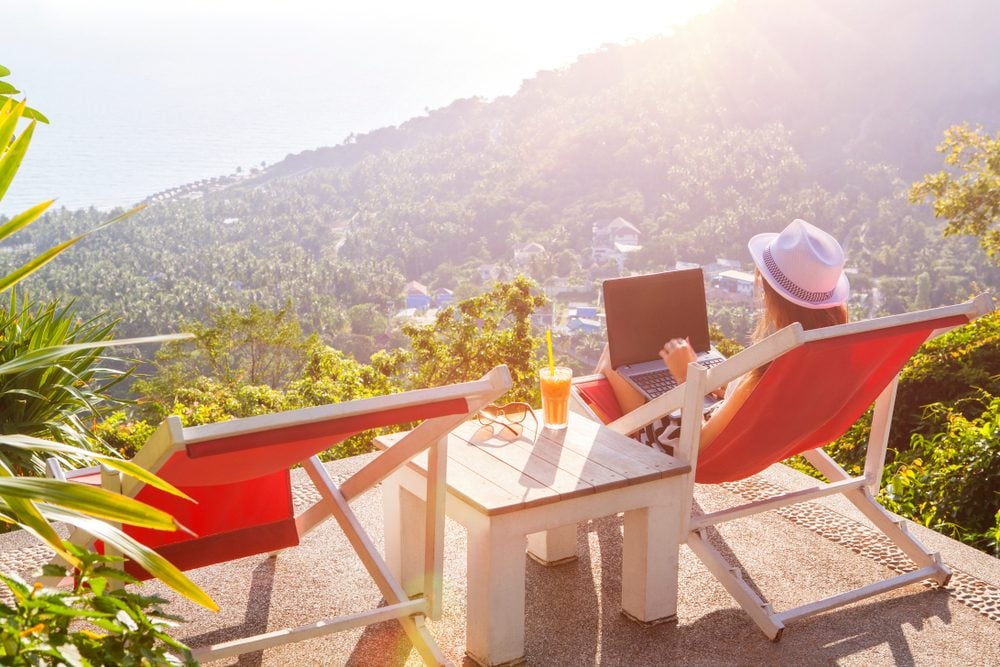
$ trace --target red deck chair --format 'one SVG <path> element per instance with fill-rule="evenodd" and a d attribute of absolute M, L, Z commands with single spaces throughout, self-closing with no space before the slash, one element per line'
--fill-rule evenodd
<path fill-rule="evenodd" d="M 636 432 L 654 420 L 681 407 L 683 414 L 701 413 L 704 395 L 758 367 L 770 364 L 744 406 L 704 453 L 697 452 L 702 419 L 683 419 L 675 455 L 692 466 L 692 482 L 717 483 L 745 478 L 800 452 L 829 480 L 814 487 L 699 516 L 683 518 L 682 535 L 694 552 L 766 634 L 777 642 L 785 623 L 928 578 L 945 585 L 951 571 L 906 531 L 903 521 L 885 510 L 874 500 L 880 485 L 899 372 L 922 343 L 938 334 L 964 324 L 992 310 L 991 298 L 984 295 L 963 304 L 807 331 L 795 323 L 710 370 L 692 363 L 687 382 L 611 423 L 610 427 L 627 434 Z M 915 563 L 916 570 L 778 614 L 709 543 L 703 531 L 718 523 L 834 494 L 842 494 Z M 875 407 L 863 476 L 851 477 L 821 449 L 840 436 L 874 403 Z"/>
<path fill-rule="evenodd" d="M 423 617 L 439 618 L 441 610 L 445 475 L 447 433 L 511 388 L 511 379 L 506 366 L 499 366 L 478 381 L 187 428 L 183 428 L 178 417 L 168 417 L 133 460 L 199 501 L 195 504 L 105 470 L 102 485 L 170 512 L 198 536 L 128 527 L 124 530 L 184 570 L 296 546 L 303 536 L 332 515 L 337 521 L 385 598 L 386 605 L 372 611 L 318 621 L 301 627 L 241 639 L 194 650 L 197 660 L 219 659 L 387 620 L 398 619 L 426 664 L 448 664 L 424 625 Z M 431 473 L 428 477 L 424 598 L 409 600 L 347 504 L 423 451 L 428 451 Z M 397 443 L 382 452 L 337 488 L 316 455 L 357 433 L 374 428 L 423 420 L 418 427 Z M 297 516 L 293 512 L 289 470 L 301 462 L 322 498 Z M 125 567 L 137 577 L 149 577 L 130 562 Z M 71 471 L 68 478 L 84 482 L 87 472 Z"/>

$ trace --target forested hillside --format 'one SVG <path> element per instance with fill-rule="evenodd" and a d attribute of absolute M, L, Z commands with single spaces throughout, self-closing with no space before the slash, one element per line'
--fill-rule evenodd
<path fill-rule="evenodd" d="M 400 290 L 408 279 L 472 294 L 484 287 L 477 268 L 484 262 L 510 262 L 515 247 L 536 239 L 557 259 L 537 271 L 571 276 L 587 289 L 592 224 L 621 215 L 639 228 L 643 247 L 627 268 L 637 270 L 670 268 L 676 260 L 707 262 L 718 256 L 744 258 L 747 237 L 779 229 L 796 216 L 812 220 L 835 234 L 846 247 L 857 291 L 880 287 L 882 313 L 952 301 L 1000 282 L 998 273 L 972 239 L 940 236 L 944 224 L 906 199 L 910 183 L 942 165 L 935 148 L 947 126 L 964 121 L 1000 127 L 1000 9 L 990 0 L 961 2 L 756 0 L 729 3 L 664 37 L 640 43 L 608 46 L 562 70 L 541 72 L 508 98 L 461 100 L 400 125 L 352 137 L 343 145 L 309 151 L 235 182 L 190 188 L 188 197 L 154 201 L 147 210 L 88 239 L 26 282 L 35 296 L 73 296 L 82 315 L 106 311 L 123 317 L 120 335 L 175 331 L 181 318 L 203 320 L 215 306 L 294 306 L 306 328 L 336 346 L 356 336 L 374 337 L 383 318 L 401 306 Z M 0 271 L 75 231 L 95 226 L 107 213 L 60 210 L 0 252 Z"/>

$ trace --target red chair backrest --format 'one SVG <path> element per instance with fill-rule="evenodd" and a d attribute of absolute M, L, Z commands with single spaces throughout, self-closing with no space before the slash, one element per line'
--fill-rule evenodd
<path fill-rule="evenodd" d="M 965 316 L 954 316 L 807 342 L 791 350 L 772 362 L 742 408 L 709 447 L 698 454 L 696 482 L 713 483 L 742 479 L 796 454 L 825 445 L 839 437 L 858 419 L 899 372 L 933 330 L 968 322 Z"/>
<path fill-rule="evenodd" d="M 182 531 L 167 532 L 124 526 L 123 531 L 160 553 L 181 569 L 189 569 L 297 545 L 299 537 L 294 518 L 289 470 L 293 466 L 357 433 L 380 427 L 469 412 L 468 403 L 465 398 L 451 398 L 427 403 L 302 423 L 220 437 L 199 439 L 199 427 L 184 429 L 187 444 L 168 458 L 155 473 L 194 499 L 194 503 L 148 486 L 141 488 L 135 498 L 169 513 L 198 536 L 194 537 Z M 125 568 L 138 579 L 149 576 L 129 562 Z"/>

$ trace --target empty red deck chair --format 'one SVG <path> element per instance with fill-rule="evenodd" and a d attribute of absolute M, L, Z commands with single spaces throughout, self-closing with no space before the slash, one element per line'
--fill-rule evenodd
<path fill-rule="evenodd" d="M 899 372 L 922 343 L 939 333 L 964 324 L 992 310 L 992 299 L 984 295 L 963 304 L 807 331 L 795 323 L 711 369 L 691 364 L 687 382 L 609 424 L 622 433 L 635 433 L 658 418 L 682 408 L 682 428 L 675 455 L 692 466 L 691 483 L 717 483 L 745 478 L 793 455 L 802 453 L 829 481 L 818 486 L 695 517 L 682 517 L 687 543 L 765 633 L 773 640 L 778 640 L 787 621 L 817 613 L 914 582 L 929 578 L 944 586 L 951 571 L 907 532 L 902 521 L 882 508 L 875 499 L 881 480 Z M 804 606 L 777 613 L 707 541 L 704 530 L 725 521 L 834 494 L 842 494 L 915 563 L 916 570 Z M 735 417 L 702 454 L 698 450 L 702 420 L 683 418 L 688 414 L 701 414 L 704 395 L 763 365 L 768 365 L 759 383 Z M 840 436 L 874 403 L 875 407 L 863 475 L 852 478 L 821 449 Z"/>
<path fill-rule="evenodd" d="M 132 478 L 104 471 L 102 485 L 170 512 L 198 536 L 125 527 L 126 531 L 184 570 L 295 546 L 305 534 L 331 516 L 337 520 L 385 598 L 386 605 L 369 612 L 317 621 L 306 626 L 232 641 L 194 650 L 197 660 L 219 659 L 387 620 L 398 619 L 426 664 L 448 663 L 423 624 L 423 618 L 440 616 L 443 544 L 446 434 L 507 391 L 512 384 L 507 368 L 501 365 L 477 381 L 188 428 L 184 428 L 176 416 L 165 420 L 133 460 L 196 499 L 196 504 L 149 487 Z M 409 600 L 347 504 L 423 451 L 428 451 L 429 470 L 427 496 L 426 542 L 432 551 L 426 558 L 424 598 Z M 338 487 L 333 483 L 316 455 L 357 433 L 374 428 L 421 421 L 414 431 L 378 455 Z M 322 498 L 297 516 L 293 512 L 289 469 L 301 462 Z M 139 577 L 148 576 L 129 562 L 126 569 Z"/>

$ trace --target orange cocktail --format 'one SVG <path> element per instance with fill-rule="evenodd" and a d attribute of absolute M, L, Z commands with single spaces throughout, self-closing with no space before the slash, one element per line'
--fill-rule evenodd
<path fill-rule="evenodd" d="M 547 428 L 554 429 L 561 429 L 567 426 L 569 407 L 569 400 L 572 371 L 569 367 L 555 366 L 552 373 L 548 367 L 543 367 L 540 371 L 540 385 L 541 391 L 544 423 Z"/>

